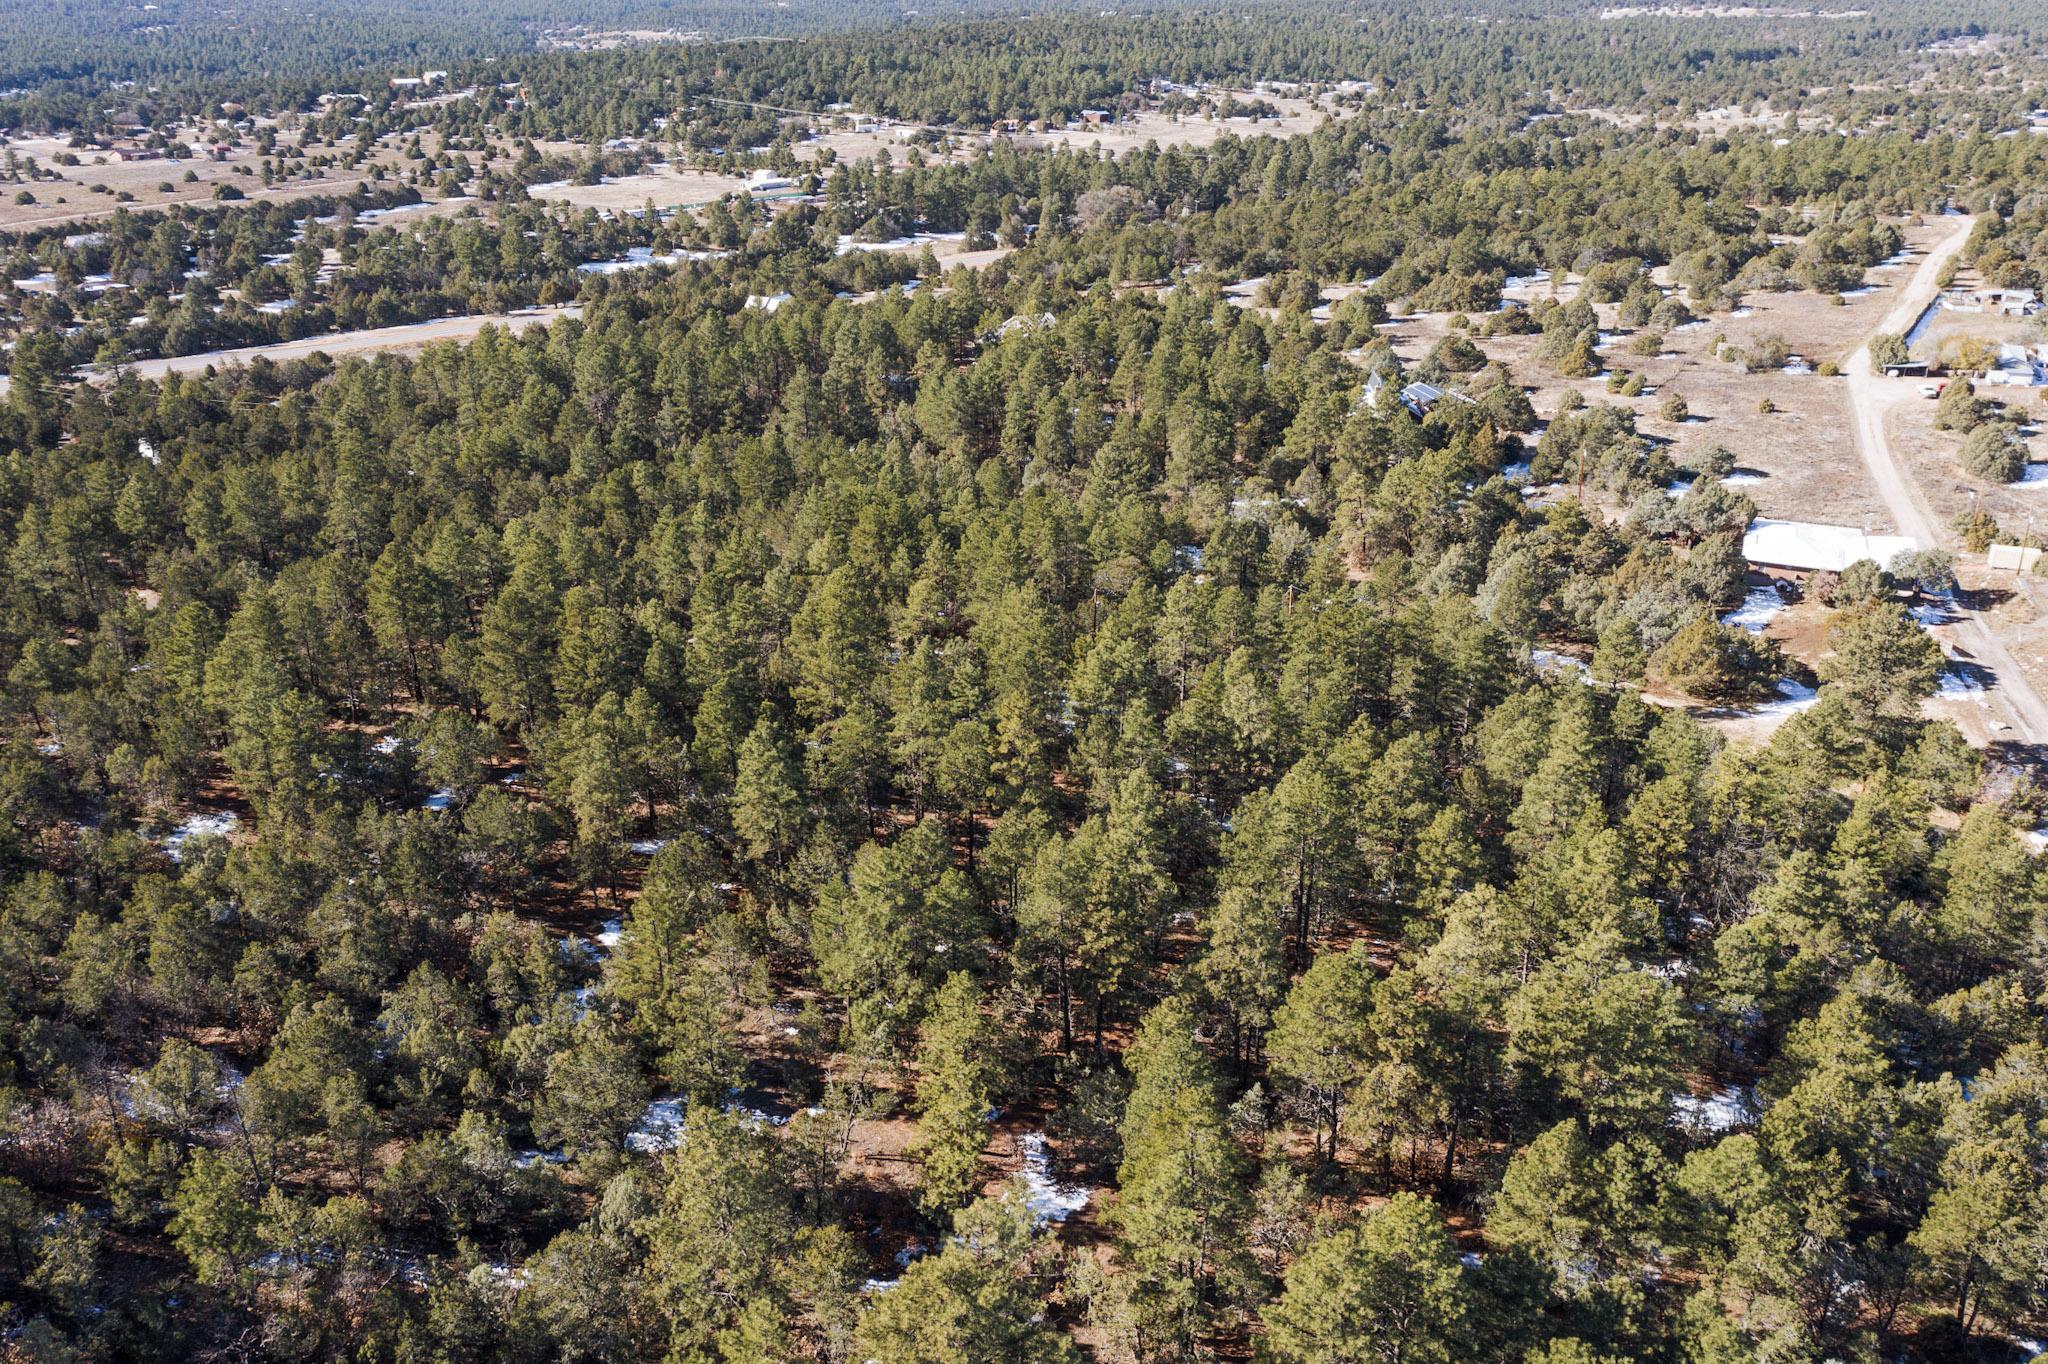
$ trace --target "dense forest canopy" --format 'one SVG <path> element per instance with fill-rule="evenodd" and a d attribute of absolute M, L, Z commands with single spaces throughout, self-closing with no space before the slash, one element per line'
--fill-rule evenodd
<path fill-rule="evenodd" d="M 526 92 L 413 114 L 382 98 L 323 116 L 316 139 L 430 123 L 443 140 L 360 192 L 116 213 L 0 241 L 9 370 L 0 431 L 0 1352 L 20 1360 L 825 1361 L 1502 1361 L 1508 1364 L 2015 1359 L 2048 1329 L 2048 866 L 2028 840 L 2048 802 L 2024 755 L 1982 752 L 1922 708 L 1951 666 L 1922 620 L 1954 578 L 1938 553 L 1816 577 L 1827 648 L 1812 668 L 1737 624 L 1752 515 L 1725 448 L 1686 457 L 1638 424 L 1611 335 L 1712 325 L 1758 294 L 1838 301 L 1948 209 L 1978 215 L 1962 258 L 2001 285 L 2043 287 L 2048 138 L 2002 135 L 2037 90 L 2030 5 L 1739 19 L 1481 2 L 1452 17 L 1412 10 L 948 19 L 836 13 L 849 31 L 806 41 L 519 55 L 539 12 L 373 9 L 265 77 L 277 100 L 457 30 Z M 1103 154 L 999 144 L 981 154 L 798 164 L 781 133 L 747 162 L 793 176 L 787 202 L 735 193 L 692 213 L 577 210 L 528 191 L 639 164 L 604 138 L 664 131 L 703 154 L 733 131 L 696 101 L 838 102 L 947 123 L 1070 111 L 1151 80 L 1366 79 L 1387 93 L 1307 132 Z M 549 324 L 391 353 L 135 377 L 121 362 L 444 315 L 574 303 Z M 105 11 L 70 9 L 0 40 L 9 63 L 78 58 L 11 106 L 60 123 L 138 57 L 63 36 Z M 1587 113 L 1579 99 L 1664 109 L 1798 99 L 1830 85 L 1868 126 L 1701 128 Z M 1974 25 L 2009 38 L 1997 91 L 1895 58 Z M 201 104 L 258 51 L 163 44 L 166 86 Z M 1731 740 L 1700 713 L 1800 699 L 1766 741 Z M 1381 330 L 1394 310 L 1448 319 L 1419 360 Z M 923 229 L 986 258 L 851 249 Z M 593 6 L 586 24 L 682 23 L 671 13 Z M 376 218 L 427 193 L 464 200 L 442 217 Z M 1503 300 L 1541 274 L 1577 292 Z M 662 268 L 591 271 L 638 248 Z M 1483 345 L 1527 339 L 1513 369 Z"/>
<path fill-rule="evenodd" d="M 1881 106 L 1928 66 L 1964 73 L 1961 89 L 1980 82 L 1987 55 L 1968 40 L 1989 35 L 2001 62 L 2034 50 L 2043 35 L 2041 12 L 2026 0 L 1969 0 L 1934 11 L 1905 0 L 1882 0 L 1826 11 L 1779 8 L 1717 12 L 1690 6 L 1617 7 L 1591 0 L 1533 6 L 1517 0 L 1475 0 L 1451 13 L 1393 5 L 1357 12 L 1313 0 L 1272 0 L 1225 12 L 1153 2 L 1070 16 L 1064 6 L 675 3 L 587 0 L 568 7 L 507 2 L 284 5 L 271 0 L 227 10 L 190 0 L 143 7 L 121 0 L 0 0 L 0 124 L 57 119 L 89 124 L 113 98 L 116 112 L 201 108 L 225 98 L 259 109 L 307 108 L 321 91 L 380 88 L 388 77 L 448 68 L 460 85 L 516 78 L 537 84 L 539 117 L 590 123 L 593 101 L 625 132 L 645 131 L 634 108 L 712 92 L 807 107 L 852 98 L 902 116 L 944 122 L 1080 109 L 1161 77 L 1178 80 L 1375 81 L 1410 98 L 1451 107 L 1572 103 L 1630 108 L 1702 107 L 1871 85 Z M 550 35 L 584 32 L 638 35 L 613 51 L 558 50 Z M 788 41 L 824 29 L 830 41 Z"/>

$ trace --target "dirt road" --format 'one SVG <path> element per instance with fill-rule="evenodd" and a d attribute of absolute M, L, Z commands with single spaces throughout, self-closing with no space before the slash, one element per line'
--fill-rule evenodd
<path fill-rule="evenodd" d="M 1915 381 L 1886 378 L 1874 372 L 1867 344 L 1851 355 L 1844 368 L 1850 410 L 1859 453 L 1897 529 L 1927 547 L 1939 547 L 1945 542 L 1941 527 L 1917 483 L 1901 468 L 1890 447 L 1885 428 L 1886 415 L 1901 402 L 1917 400 Z M 1953 655 L 1979 665 L 1994 675 L 1987 694 L 1988 705 L 2010 732 L 1994 725 L 1985 738 L 2036 746 L 2048 741 L 2048 711 L 2006 645 L 1978 614 L 1957 604 L 1957 620 L 1936 629 Z M 1966 243 L 1975 219 L 1961 215 L 1953 219 L 1954 230 L 1927 254 L 1879 330 L 1904 335 L 1937 294 L 1941 272 Z"/>
<path fill-rule="evenodd" d="M 119 373 L 129 373 L 140 379 L 155 380 L 172 373 L 185 374 L 249 363 L 261 356 L 277 363 L 308 358 L 317 352 L 337 357 L 386 351 L 415 349 L 440 341 L 468 341 L 488 325 L 514 332 L 581 314 L 579 304 L 548 306 L 508 313 L 459 316 L 400 326 L 312 336 L 275 344 L 175 357 L 137 361 L 113 370 L 82 372 L 82 376 L 96 382 L 110 381 Z"/>

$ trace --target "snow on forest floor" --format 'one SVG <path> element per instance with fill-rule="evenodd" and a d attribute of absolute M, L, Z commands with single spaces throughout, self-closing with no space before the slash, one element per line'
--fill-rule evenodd
<path fill-rule="evenodd" d="M 1016 1139 L 1023 1165 L 1020 1177 L 1026 1186 L 1026 1200 L 1035 1226 L 1041 1227 L 1062 1222 L 1088 1204 L 1091 1194 L 1086 1188 L 1059 1184 L 1052 1174 L 1044 1135 L 1040 1132 L 1028 1132 Z"/>
<path fill-rule="evenodd" d="M 654 1154 L 674 1150 L 681 1145 L 687 1112 L 687 1102 L 679 1096 L 651 1100 L 635 1127 L 625 1136 L 624 1143 L 628 1150 L 641 1154 Z"/>
<path fill-rule="evenodd" d="M 1753 1122 L 1755 1115 L 1755 1095 L 1749 1087 L 1726 1086 L 1705 1096 L 1683 1093 L 1674 1096 L 1672 1125 L 1701 1133 L 1719 1135 Z"/>
<path fill-rule="evenodd" d="M 204 837 L 229 837 L 240 827 L 239 817 L 231 811 L 194 812 L 165 836 L 163 843 L 170 860 L 181 862 L 185 844 L 192 839 Z"/>

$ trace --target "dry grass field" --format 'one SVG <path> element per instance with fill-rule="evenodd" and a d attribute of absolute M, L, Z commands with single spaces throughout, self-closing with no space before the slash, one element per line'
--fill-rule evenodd
<path fill-rule="evenodd" d="M 665 164 L 634 175 L 610 179 L 593 186 L 565 182 L 533 186 L 528 190 L 531 197 L 540 201 L 613 212 L 634 212 L 651 205 L 659 210 L 696 209 L 747 190 L 749 181 L 745 175 L 731 175 Z"/>
<path fill-rule="evenodd" d="M 6 147 L 63 178 L 0 188 L 0 232 L 87 223 L 112 216 L 117 208 L 146 209 L 176 204 L 212 202 L 220 186 L 231 185 L 252 201 L 283 200 L 318 195 L 349 193 L 370 176 L 360 172 L 329 170 L 264 186 L 257 168 L 262 159 L 251 144 L 239 148 L 222 161 L 209 158 L 120 162 L 107 153 L 79 152 L 80 165 L 60 166 L 53 159 L 68 148 L 56 138 L 8 139 Z M 32 194 L 36 202 L 25 205 L 14 202 L 22 189 Z"/>

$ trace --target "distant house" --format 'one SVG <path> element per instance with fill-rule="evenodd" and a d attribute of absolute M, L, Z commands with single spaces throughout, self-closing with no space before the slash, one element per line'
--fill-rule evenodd
<path fill-rule="evenodd" d="M 793 300 L 793 295 L 785 291 L 768 295 L 750 295 L 743 304 L 746 309 L 772 313 Z"/>
<path fill-rule="evenodd" d="M 1743 553 L 1753 569 L 1769 573 L 1840 572 L 1857 561 L 1868 560 L 1885 567 L 1898 555 L 1918 549 L 1913 537 L 1872 535 L 1852 527 L 1759 518 L 1751 522 L 1743 541 Z"/>
<path fill-rule="evenodd" d="M 1905 377 L 1924 377 L 1929 373 L 1930 367 L 1927 361 L 1909 360 L 1886 365 L 1882 369 L 1886 377 L 1896 378 Z"/>
<path fill-rule="evenodd" d="M 1099 109 L 1083 109 L 1080 113 L 1081 120 L 1085 123 L 1097 125 L 1108 123 L 1112 121 L 1114 116 L 1111 111 Z"/>
<path fill-rule="evenodd" d="M 983 335 L 981 339 L 984 344 L 992 344 L 1010 336 L 1050 329 L 1058 324 L 1054 314 L 1045 312 L 1035 315 L 1013 315 L 993 330 Z"/>

